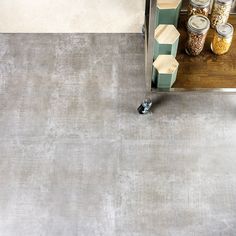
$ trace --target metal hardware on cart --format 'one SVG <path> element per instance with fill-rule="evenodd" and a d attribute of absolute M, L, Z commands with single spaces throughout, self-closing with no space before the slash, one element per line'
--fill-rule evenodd
<path fill-rule="evenodd" d="M 139 109 L 137 109 L 140 114 L 145 114 L 149 113 L 150 110 L 152 106 L 152 101 L 149 97 L 148 99 L 145 99 L 142 104 L 137 108 Z"/>
<path fill-rule="evenodd" d="M 145 3 L 145 15 L 144 24 L 142 30 L 143 35 L 144 33 L 145 43 L 145 78 L 146 92 L 146 96 L 149 99 L 145 99 L 142 103 L 137 109 L 140 114 L 147 114 L 150 110 L 152 105 L 152 101 L 149 97 L 149 94 L 152 90 L 152 66 L 153 60 L 154 40 L 155 23 L 156 5 L 156 0 L 146 0 Z M 150 35 L 154 35 L 151 38 Z"/>
<path fill-rule="evenodd" d="M 142 30 L 142 35 L 144 39 L 145 37 L 145 25 L 143 23 Z"/>

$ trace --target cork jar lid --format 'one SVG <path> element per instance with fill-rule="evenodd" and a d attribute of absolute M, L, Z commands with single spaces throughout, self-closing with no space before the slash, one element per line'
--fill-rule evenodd
<path fill-rule="evenodd" d="M 170 55 L 159 55 L 155 61 L 154 61 L 153 65 L 157 70 L 160 74 L 173 74 L 178 68 L 179 64 L 175 58 L 174 56 Z"/>

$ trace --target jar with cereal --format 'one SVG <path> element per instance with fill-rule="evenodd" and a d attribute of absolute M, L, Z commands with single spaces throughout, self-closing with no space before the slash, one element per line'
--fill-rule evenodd
<path fill-rule="evenodd" d="M 218 25 L 216 26 L 216 30 L 214 35 L 213 40 L 211 44 L 211 48 L 214 53 L 218 55 L 221 55 L 227 53 L 229 50 L 232 42 L 234 30 L 233 26 L 231 24 L 227 23 L 227 24 Z"/>
<path fill-rule="evenodd" d="M 216 26 L 222 24 L 226 24 L 228 20 L 232 4 L 232 0 L 215 0 L 213 7 L 213 8 L 211 16 L 211 26 L 212 28 L 216 28 Z"/>
<path fill-rule="evenodd" d="M 189 2 L 188 11 L 188 15 L 189 17 L 193 15 L 201 15 L 208 16 L 209 13 L 211 0 L 190 0 Z"/>
<path fill-rule="evenodd" d="M 203 50 L 207 34 L 210 27 L 210 23 L 209 19 L 205 16 L 199 15 L 194 15 L 189 18 L 187 26 L 188 30 L 188 37 L 185 50 L 188 55 L 192 55 L 195 56 L 199 55 L 202 51 Z"/>

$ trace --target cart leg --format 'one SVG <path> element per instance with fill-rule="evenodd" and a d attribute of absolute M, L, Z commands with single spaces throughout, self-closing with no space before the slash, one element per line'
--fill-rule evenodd
<path fill-rule="evenodd" d="M 137 111 L 138 109 L 139 114 L 147 114 L 149 113 L 152 106 L 152 102 L 151 98 L 146 98 L 138 108 Z"/>

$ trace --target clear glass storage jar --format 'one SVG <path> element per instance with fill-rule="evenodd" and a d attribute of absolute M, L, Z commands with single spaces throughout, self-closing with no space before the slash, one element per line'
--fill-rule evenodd
<path fill-rule="evenodd" d="M 214 53 L 218 55 L 221 55 L 227 53 L 229 50 L 232 42 L 234 30 L 233 26 L 231 24 L 227 23 L 227 24 L 218 25 L 216 26 L 216 30 L 211 44 L 211 48 Z"/>
<path fill-rule="evenodd" d="M 186 46 L 186 53 L 190 55 L 196 56 L 200 54 L 204 47 L 205 42 L 208 31 L 210 27 L 210 23 L 209 19 L 205 16 L 199 15 L 194 15 L 189 18 L 187 25 L 188 32 L 188 36 Z"/>
<path fill-rule="evenodd" d="M 189 17 L 193 15 L 201 15 L 208 16 L 210 10 L 210 6 L 211 0 L 190 0 L 189 2 L 188 11 L 188 15 Z"/>
<path fill-rule="evenodd" d="M 232 0 L 215 0 L 213 7 L 213 8 L 211 16 L 211 26 L 212 28 L 216 28 L 216 26 L 222 24 L 226 24 L 228 20 L 232 4 Z"/>

